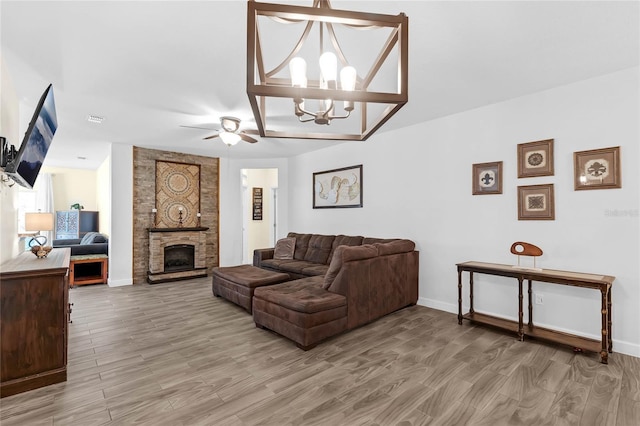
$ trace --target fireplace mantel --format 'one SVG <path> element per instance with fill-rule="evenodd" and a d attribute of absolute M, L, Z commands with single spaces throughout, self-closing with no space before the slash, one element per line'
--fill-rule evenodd
<path fill-rule="evenodd" d="M 210 228 L 208 227 L 178 227 L 174 228 L 147 228 L 148 233 L 157 232 L 185 232 L 202 231 L 206 231 Z"/>

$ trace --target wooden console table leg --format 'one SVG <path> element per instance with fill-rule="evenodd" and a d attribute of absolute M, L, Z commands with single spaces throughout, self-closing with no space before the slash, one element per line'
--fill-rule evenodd
<path fill-rule="evenodd" d="M 458 322 L 461 326 L 463 317 L 462 316 L 462 270 L 458 269 L 458 318 Z"/>
<path fill-rule="evenodd" d="M 518 296 L 519 300 L 519 308 L 518 315 L 519 313 L 518 330 L 518 334 L 520 341 L 524 341 L 523 318 L 523 281 L 522 277 L 518 277 L 519 287 L 519 292 Z"/>
<path fill-rule="evenodd" d="M 532 295 L 532 280 L 528 280 L 528 323 L 529 327 L 533 327 L 533 316 Z"/>
<path fill-rule="evenodd" d="M 473 302 L 474 296 L 473 289 L 474 291 L 473 280 L 473 272 L 470 271 L 470 309 L 469 311 L 472 315 L 474 312 L 474 307 Z"/>
<path fill-rule="evenodd" d="M 607 292 L 608 316 L 608 352 L 611 353 L 612 351 L 612 302 L 611 287 L 609 287 Z"/>
<path fill-rule="evenodd" d="M 602 324 L 602 331 L 601 329 L 602 337 L 601 363 L 608 364 L 608 344 L 609 340 L 607 326 L 608 328 L 608 314 L 607 297 L 608 289 L 601 288 L 601 302 Z"/>

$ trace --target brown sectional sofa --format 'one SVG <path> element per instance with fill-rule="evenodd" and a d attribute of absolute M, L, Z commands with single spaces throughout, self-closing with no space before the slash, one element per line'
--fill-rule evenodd
<path fill-rule="evenodd" d="M 270 329 L 296 342 L 299 347 L 306 350 L 327 338 L 367 323 L 404 307 L 415 304 L 418 298 L 418 278 L 419 254 L 411 240 L 387 240 L 339 235 L 335 236 L 290 233 L 296 240 L 294 259 L 273 259 L 273 249 L 255 250 L 254 255 L 254 266 L 280 272 L 285 272 L 298 279 L 279 284 L 255 288 L 253 299 L 253 316 L 257 327 Z"/>

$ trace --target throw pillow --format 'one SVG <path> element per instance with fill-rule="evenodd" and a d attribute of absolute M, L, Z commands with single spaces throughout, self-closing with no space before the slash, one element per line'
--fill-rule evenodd
<path fill-rule="evenodd" d="M 286 237 L 288 238 L 283 238 L 277 241 L 274 252 L 274 259 L 278 259 L 282 260 L 289 259 L 293 259 L 295 248 L 296 239 L 291 237 Z"/>
<path fill-rule="evenodd" d="M 88 233 L 84 235 L 80 243 L 81 245 L 92 244 L 95 237 L 98 233 L 96 232 L 88 232 Z"/>

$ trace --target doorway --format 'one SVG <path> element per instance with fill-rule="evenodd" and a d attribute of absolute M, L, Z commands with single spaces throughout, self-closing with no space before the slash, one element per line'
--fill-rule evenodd
<path fill-rule="evenodd" d="M 261 248 L 274 247 L 277 236 L 277 203 L 278 171 L 277 167 L 267 169 L 242 169 L 242 210 L 243 214 L 242 241 L 243 264 L 252 263 L 253 259 L 253 250 Z"/>

